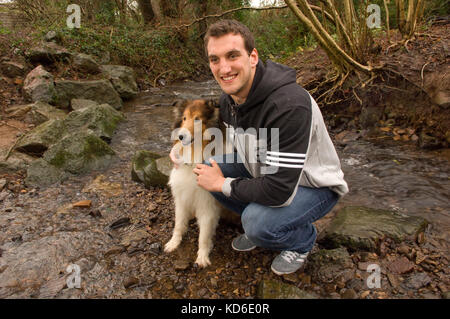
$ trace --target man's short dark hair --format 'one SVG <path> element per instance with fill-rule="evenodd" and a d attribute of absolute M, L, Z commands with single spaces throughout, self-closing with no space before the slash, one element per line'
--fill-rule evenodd
<path fill-rule="evenodd" d="M 231 33 L 237 35 L 237 34 L 241 35 L 244 41 L 245 48 L 249 56 L 255 47 L 254 38 L 252 34 L 248 28 L 243 24 L 235 20 L 226 19 L 220 20 L 209 26 L 204 38 L 205 53 L 208 55 L 207 47 L 210 37 L 220 37 Z"/>

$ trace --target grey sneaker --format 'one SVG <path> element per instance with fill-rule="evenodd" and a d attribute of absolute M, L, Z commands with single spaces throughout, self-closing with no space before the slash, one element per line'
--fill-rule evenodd
<path fill-rule="evenodd" d="M 239 251 L 248 251 L 252 250 L 257 247 L 255 246 L 245 234 L 241 234 L 233 240 L 231 245 L 234 250 Z"/>
<path fill-rule="evenodd" d="M 301 268 L 305 267 L 307 257 L 310 253 L 308 252 L 302 254 L 294 251 L 282 251 L 273 261 L 271 267 L 272 270 L 275 274 L 280 275 L 290 274 L 295 272 Z"/>

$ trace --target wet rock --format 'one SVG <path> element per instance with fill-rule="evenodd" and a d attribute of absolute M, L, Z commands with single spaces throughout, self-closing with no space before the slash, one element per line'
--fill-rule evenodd
<path fill-rule="evenodd" d="M 341 298 L 344 299 L 358 299 L 358 296 L 356 292 L 352 289 L 343 289 L 343 292 L 340 293 Z"/>
<path fill-rule="evenodd" d="M 442 147 L 442 143 L 440 139 L 440 138 L 433 136 L 432 133 L 427 133 L 429 132 L 422 131 L 419 136 L 418 143 L 419 147 L 425 149 L 431 150 L 438 149 Z"/>
<path fill-rule="evenodd" d="M 86 54 L 80 53 L 79 53 L 74 56 L 73 61 L 73 67 L 79 71 L 91 74 L 96 74 L 101 72 L 100 66 L 95 60 L 92 56 Z"/>
<path fill-rule="evenodd" d="M 157 242 L 156 242 L 149 245 L 149 253 L 156 256 L 160 254 L 161 254 L 162 248 L 162 247 L 161 243 Z"/>
<path fill-rule="evenodd" d="M 64 48 L 53 42 L 47 42 L 35 47 L 28 50 L 25 54 L 29 61 L 35 64 L 41 63 L 44 64 L 51 64 L 58 61 L 69 61 L 71 56 L 70 52 Z"/>
<path fill-rule="evenodd" d="M 128 289 L 138 285 L 140 280 L 134 277 L 128 277 L 130 278 L 125 279 L 123 284 L 126 289 Z"/>
<path fill-rule="evenodd" d="M 345 271 L 353 268 L 353 263 L 351 258 L 346 249 L 342 247 L 335 249 L 331 250 L 327 250 L 323 249 L 311 254 L 308 259 L 308 262 L 305 271 L 306 273 L 310 274 L 314 282 L 328 283 L 336 281 L 343 273 Z"/>
<path fill-rule="evenodd" d="M 0 72 L 4 75 L 10 78 L 13 78 L 20 77 L 24 76 L 26 69 L 22 64 L 15 62 L 9 61 L 5 61 L 0 63 Z"/>
<path fill-rule="evenodd" d="M 413 270 L 414 268 L 414 264 L 405 257 L 403 256 L 398 258 L 397 258 L 389 264 L 387 266 L 388 270 L 396 274 L 402 274 L 407 273 Z"/>
<path fill-rule="evenodd" d="M 124 247 L 130 246 L 131 243 L 140 241 L 149 237 L 149 233 L 147 231 L 140 229 L 138 230 L 132 231 L 131 233 L 125 234 L 121 242 L 121 245 L 126 246 Z"/>
<path fill-rule="evenodd" d="M 277 280 L 273 280 L 265 279 L 260 282 L 258 288 L 257 294 L 257 298 L 264 299 L 318 299 L 318 296 L 300 289 L 293 285 L 286 284 L 282 282 Z"/>
<path fill-rule="evenodd" d="M 97 136 L 109 142 L 119 122 L 124 120 L 123 114 L 107 104 L 102 104 L 100 105 L 95 105 L 70 112 L 64 122 L 65 125 L 69 133 L 88 130 Z"/>
<path fill-rule="evenodd" d="M 132 170 L 131 175 L 133 181 L 144 183 L 145 187 L 155 186 L 159 186 L 166 187 L 168 181 L 172 165 L 169 157 L 163 157 L 159 154 L 147 151 L 137 151 L 133 158 L 132 163 Z"/>
<path fill-rule="evenodd" d="M 425 273 L 414 273 L 409 276 L 402 284 L 402 286 L 408 289 L 412 289 L 417 290 L 431 283 L 431 278 Z"/>
<path fill-rule="evenodd" d="M 179 260 L 176 260 L 174 264 L 174 269 L 177 271 L 183 271 L 189 268 L 190 267 L 190 263 L 189 260 L 183 259 Z"/>
<path fill-rule="evenodd" d="M 127 226 L 131 224 L 130 219 L 129 217 L 123 217 L 112 223 L 109 227 L 112 229 L 116 229 Z"/>
<path fill-rule="evenodd" d="M 414 239 L 417 234 L 424 230 L 428 223 L 425 219 L 418 217 L 412 217 L 393 212 L 394 211 L 380 210 L 363 207 L 357 207 L 349 206 L 339 211 L 337 215 L 325 231 L 325 235 L 320 239 L 320 243 L 327 247 L 335 247 L 344 246 L 354 251 L 362 249 L 363 250 L 375 251 L 378 247 L 384 237 L 391 238 L 397 242 L 401 242 L 407 239 Z"/>
<path fill-rule="evenodd" d="M 123 99 L 130 99 L 136 96 L 138 92 L 137 84 L 135 78 L 134 70 L 130 67 L 118 65 L 102 65 L 101 70 L 107 79 L 109 79 L 116 90 Z"/>
<path fill-rule="evenodd" d="M 92 100 L 100 104 L 108 104 L 116 109 L 120 109 L 122 106 L 122 100 L 112 85 L 108 80 L 103 80 L 81 81 L 55 80 L 56 98 L 55 104 L 64 108 L 69 108 L 70 102 L 73 99 L 85 99 Z"/>
<path fill-rule="evenodd" d="M 82 233 L 72 232 L 61 232 L 52 236 L 48 236 L 32 241 L 23 243 L 19 246 L 14 246 L 5 250 L 0 261 L 0 268 L 8 264 L 8 266 L 0 275 L 0 287 L 5 289 L 4 294 L 11 295 L 18 289 L 22 289 L 37 287 L 47 283 L 47 289 L 44 285 L 44 291 L 56 291 L 49 288 L 56 282 L 48 283 L 51 281 L 60 279 L 60 273 L 65 270 L 70 261 L 79 259 L 83 253 L 83 247 L 89 247 L 89 242 L 93 242 L 93 237 L 91 233 L 86 232 Z M 60 285 L 56 285 L 55 289 L 59 289 Z"/>
<path fill-rule="evenodd" d="M 4 157 L 2 153 L 0 156 L 0 173 L 11 173 L 22 172 L 26 171 L 31 162 L 32 162 L 36 159 L 26 154 L 15 151 L 13 151 L 5 162 L 3 159 Z"/>
<path fill-rule="evenodd" d="M 27 170 L 27 176 L 25 180 L 26 185 L 34 187 L 38 186 L 40 187 L 44 187 L 66 180 L 71 174 L 67 173 L 62 169 L 49 164 L 48 162 L 41 158 L 34 161 L 30 164 Z"/>
<path fill-rule="evenodd" d="M 53 104 L 52 103 L 55 101 L 56 91 L 55 89 L 53 75 L 46 71 L 42 65 L 40 65 L 32 70 L 26 77 L 24 81 L 23 91 L 25 99 L 29 101 L 35 102 L 39 101 Z"/>
<path fill-rule="evenodd" d="M 93 170 L 106 169 L 111 163 L 115 152 L 101 139 L 92 133 L 86 132 L 77 132 L 63 138 L 63 139 L 50 147 L 45 153 L 43 158 L 50 164 L 62 169 L 73 174 L 78 175 Z"/>
<path fill-rule="evenodd" d="M 62 120 L 50 120 L 38 126 L 23 136 L 17 144 L 15 148 L 17 151 L 25 153 L 36 156 L 42 156 L 45 151 L 51 146 L 60 140 L 66 132 L 66 128 Z"/>

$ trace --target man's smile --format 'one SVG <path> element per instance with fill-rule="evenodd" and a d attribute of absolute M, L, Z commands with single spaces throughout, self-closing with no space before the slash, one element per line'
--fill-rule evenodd
<path fill-rule="evenodd" d="M 237 76 L 237 74 L 233 74 L 235 75 L 231 75 L 221 76 L 221 80 L 226 83 L 229 83 L 233 81 Z"/>

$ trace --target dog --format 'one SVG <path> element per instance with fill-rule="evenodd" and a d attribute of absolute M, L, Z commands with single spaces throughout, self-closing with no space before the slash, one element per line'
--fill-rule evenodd
<path fill-rule="evenodd" d="M 187 231 L 189 222 L 192 218 L 196 217 L 199 230 L 198 252 L 195 263 L 202 267 L 206 267 L 211 264 L 209 255 L 213 247 L 213 240 L 221 215 L 228 216 L 233 213 L 225 210 L 219 202 L 207 191 L 197 185 L 196 176 L 193 171 L 197 163 L 201 163 L 205 160 L 203 156 L 203 151 L 209 141 L 201 136 L 202 143 L 195 142 L 194 126 L 201 122 L 201 132 L 203 137 L 208 128 L 214 127 L 219 128 L 219 122 L 218 110 L 216 102 L 211 100 L 184 100 L 176 102 L 174 112 L 175 116 L 174 129 L 178 129 L 178 139 L 173 146 L 179 148 L 181 152 L 190 152 L 188 163 L 184 163 L 177 168 L 172 169 L 168 183 L 175 201 L 175 224 L 172 237 L 164 246 L 164 252 L 172 252 L 178 247 L 182 240 L 183 234 Z M 216 150 L 215 156 L 224 150 Z M 183 130 L 188 133 L 184 135 Z"/>

